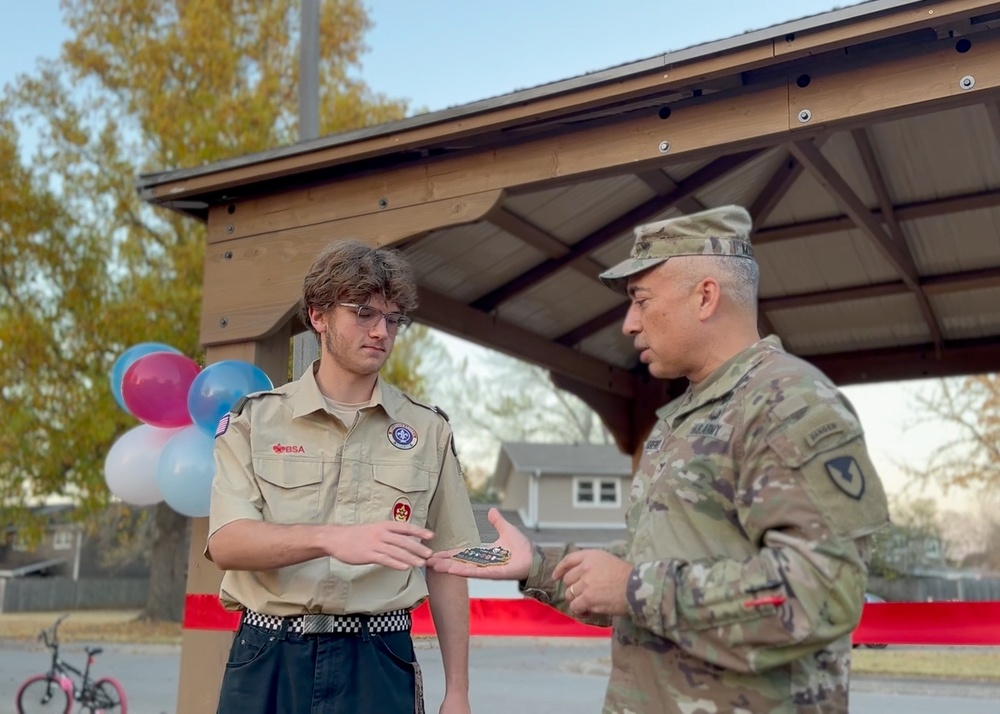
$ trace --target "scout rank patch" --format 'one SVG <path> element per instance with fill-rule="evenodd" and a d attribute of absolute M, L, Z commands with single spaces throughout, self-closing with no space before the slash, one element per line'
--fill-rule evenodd
<path fill-rule="evenodd" d="M 407 498 L 399 498 L 394 504 L 392 510 L 392 516 L 395 521 L 400 522 L 408 522 L 412 514 L 412 507 Z"/>
<path fill-rule="evenodd" d="M 417 435 L 413 428 L 406 424 L 397 422 L 389 426 L 387 433 L 388 439 L 392 445 L 401 450 L 408 450 L 413 448 L 417 443 Z"/>
<path fill-rule="evenodd" d="M 469 548 L 452 555 L 452 559 L 473 564 L 482 567 L 505 565 L 510 559 L 510 551 L 498 546 L 488 547 L 481 546 L 477 547 Z"/>

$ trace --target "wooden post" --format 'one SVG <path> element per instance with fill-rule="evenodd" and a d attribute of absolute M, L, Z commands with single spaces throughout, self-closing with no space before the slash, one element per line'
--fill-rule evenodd
<path fill-rule="evenodd" d="M 233 636 L 231 631 L 186 629 L 182 633 L 182 646 L 176 711 L 180 714 L 195 712 L 213 712 L 217 709 L 219 690 Z M 276 386 L 288 382 L 290 323 L 280 328 L 275 334 L 258 341 L 215 346 L 208 349 L 206 362 L 210 364 L 227 359 L 236 359 L 255 364 L 265 371 Z M 208 533 L 208 518 L 195 518 L 192 524 L 186 591 L 188 595 L 209 594 L 217 597 L 223 573 L 203 555 Z"/>

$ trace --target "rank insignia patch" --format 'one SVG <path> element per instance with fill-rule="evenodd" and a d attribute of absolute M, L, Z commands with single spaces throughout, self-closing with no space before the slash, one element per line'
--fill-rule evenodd
<path fill-rule="evenodd" d="M 401 522 L 409 522 L 412 514 L 412 507 L 409 501 L 405 498 L 399 498 L 392 507 L 392 515 L 394 521 Z"/>
<path fill-rule="evenodd" d="M 510 552 L 499 546 L 488 547 L 480 546 L 463 550 L 453 555 L 453 559 L 473 564 L 482 567 L 505 565 L 510 559 Z"/>
<path fill-rule="evenodd" d="M 413 428 L 406 424 L 397 422 L 391 425 L 387 432 L 388 439 L 392 445 L 399 449 L 406 450 L 412 449 L 417 443 L 417 435 Z"/>
<path fill-rule="evenodd" d="M 831 480 L 836 487 L 852 498 L 859 500 L 865 491 L 865 478 L 858 463 L 853 457 L 846 456 L 831 459 L 825 462 L 825 467 Z"/>

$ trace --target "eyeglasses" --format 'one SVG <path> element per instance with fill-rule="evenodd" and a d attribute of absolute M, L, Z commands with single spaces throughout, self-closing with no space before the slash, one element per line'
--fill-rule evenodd
<path fill-rule="evenodd" d="M 349 308 L 356 312 L 357 325 L 367 328 L 375 327 L 381 319 L 385 319 L 387 332 L 391 335 L 404 331 L 407 326 L 411 324 L 412 318 L 396 312 L 386 313 L 368 305 L 338 302 L 338 306 Z"/>

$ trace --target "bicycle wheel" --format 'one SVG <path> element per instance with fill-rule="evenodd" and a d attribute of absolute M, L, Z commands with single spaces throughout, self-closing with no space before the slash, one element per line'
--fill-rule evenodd
<path fill-rule="evenodd" d="M 93 684 L 92 699 L 93 703 L 89 710 L 95 714 L 127 714 L 127 701 L 123 686 L 116 679 L 108 677 L 100 679 Z"/>
<path fill-rule="evenodd" d="M 17 714 L 70 714 L 72 703 L 70 694 L 65 691 L 57 680 L 47 675 L 37 675 L 25 681 L 17 692 L 16 699 Z"/>

